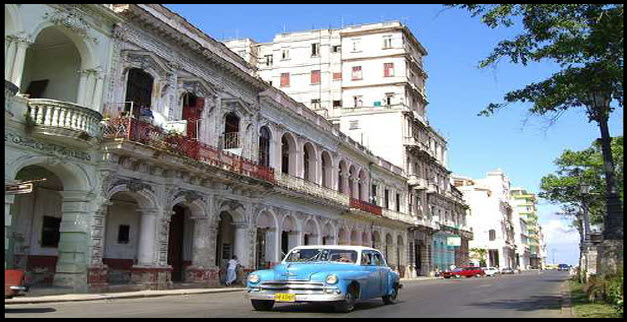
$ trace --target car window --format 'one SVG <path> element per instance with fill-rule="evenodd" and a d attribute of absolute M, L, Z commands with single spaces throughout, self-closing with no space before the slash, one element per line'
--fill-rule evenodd
<path fill-rule="evenodd" d="M 372 265 L 372 254 L 369 252 L 371 251 L 362 251 L 361 258 L 361 265 Z"/>
<path fill-rule="evenodd" d="M 349 263 L 356 263 L 358 254 L 355 250 L 335 249 L 315 248 L 313 249 L 295 249 L 291 251 L 285 259 L 285 262 L 299 262 L 322 261 L 329 261 Z"/>
<path fill-rule="evenodd" d="M 373 252 L 372 254 L 373 258 L 373 262 L 372 265 L 379 266 L 385 266 L 385 262 L 384 262 L 382 257 L 380 253 L 376 252 Z"/>

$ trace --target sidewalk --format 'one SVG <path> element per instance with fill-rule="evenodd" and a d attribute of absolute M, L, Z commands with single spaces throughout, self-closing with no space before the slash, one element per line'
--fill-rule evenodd
<path fill-rule="evenodd" d="M 31 304 L 42 303 L 61 302 L 84 301 L 129 298 L 154 297 L 163 296 L 214 293 L 231 292 L 244 291 L 245 287 L 223 287 L 219 288 L 205 288 L 183 289 L 157 290 L 150 290 L 126 292 L 98 293 L 76 294 L 47 295 L 37 296 L 25 296 L 15 297 L 11 299 L 5 299 L 5 304 Z M 440 279 L 440 277 L 425 277 L 421 276 L 416 278 L 402 278 L 401 282 L 418 281 Z"/>
<path fill-rule="evenodd" d="M 86 301 L 111 299 L 130 298 L 153 297 L 173 295 L 199 294 L 210 293 L 235 292 L 245 290 L 245 287 L 221 287 L 223 288 L 183 289 L 159 290 L 149 290 L 129 292 L 103 293 L 72 294 L 54 295 L 31 297 L 25 296 L 15 297 L 11 299 L 5 299 L 5 304 L 29 304 L 57 302 Z"/>

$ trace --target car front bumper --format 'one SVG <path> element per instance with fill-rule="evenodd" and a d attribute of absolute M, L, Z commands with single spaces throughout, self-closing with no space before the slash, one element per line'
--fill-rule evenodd
<path fill-rule="evenodd" d="M 294 293 L 294 302 L 332 302 L 344 300 L 345 295 L 336 293 L 330 294 L 300 294 Z M 246 295 L 248 299 L 255 300 L 275 300 L 275 294 L 280 292 L 255 291 L 248 289 Z M 289 302 L 283 302 L 286 303 L 291 303 Z"/>

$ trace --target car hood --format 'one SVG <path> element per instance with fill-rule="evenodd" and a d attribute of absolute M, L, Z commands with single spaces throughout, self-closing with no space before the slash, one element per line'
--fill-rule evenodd
<path fill-rule="evenodd" d="M 281 263 L 273 268 L 275 280 L 286 280 L 291 279 L 310 280 L 314 274 L 321 273 L 319 278 L 324 279 L 329 274 L 337 273 L 343 271 L 353 271 L 359 268 L 359 265 L 353 264 L 344 264 L 324 262 L 314 262 L 310 263 Z"/>

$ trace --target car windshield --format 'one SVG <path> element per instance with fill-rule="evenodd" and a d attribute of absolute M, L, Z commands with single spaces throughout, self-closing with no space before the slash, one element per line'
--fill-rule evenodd
<path fill-rule="evenodd" d="M 286 258 L 284 262 L 301 262 L 324 261 L 330 261 L 346 263 L 356 263 L 358 255 L 357 251 L 352 250 L 340 249 L 325 249 L 321 248 L 319 249 L 296 249 L 291 251 Z"/>

